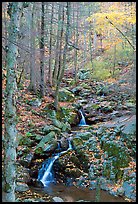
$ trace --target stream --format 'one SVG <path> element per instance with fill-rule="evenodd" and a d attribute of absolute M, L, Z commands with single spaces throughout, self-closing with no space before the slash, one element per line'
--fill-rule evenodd
<path fill-rule="evenodd" d="M 40 188 L 30 187 L 30 190 L 39 194 L 43 196 L 44 195 L 47 193 L 49 195 L 53 197 L 58 197 L 62 199 L 64 203 L 65 202 L 96 202 L 96 190 L 90 190 L 87 188 L 80 188 L 73 186 L 66 186 L 62 184 L 50 184 L 49 186 L 44 188 Z M 116 197 L 111 195 L 107 192 L 103 190 L 100 190 L 100 194 L 98 200 L 97 198 L 97 202 L 126 202 L 126 200 L 120 197 Z"/>
<path fill-rule="evenodd" d="M 98 186 L 96 190 L 90 190 L 89 188 L 85 187 L 79 187 L 71 185 L 69 186 L 66 185 L 61 183 L 55 183 L 54 176 L 52 169 L 54 162 L 63 154 L 73 149 L 72 148 L 70 141 L 68 140 L 69 145 L 67 150 L 56 154 L 51 158 L 43 162 L 41 169 L 39 171 L 37 180 L 39 181 L 43 184 L 43 188 L 32 187 L 31 185 L 30 189 L 31 191 L 36 193 L 42 196 L 42 197 L 46 194 L 47 194 L 53 198 L 54 202 L 126 202 L 126 200 L 121 197 L 114 196 L 108 193 L 108 191 L 101 190 Z M 80 109 L 79 113 L 80 112 L 82 118 L 79 123 L 77 129 L 78 129 L 84 126 L 88 126 L 85 120 L 85 118 L 82 111 Z"/>

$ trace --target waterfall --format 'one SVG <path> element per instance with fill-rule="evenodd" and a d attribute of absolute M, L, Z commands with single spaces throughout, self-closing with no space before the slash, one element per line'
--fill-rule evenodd
<path fill-rule="evenodd" d="M 81 114 L 81 118 L 80 122 L 78 126 L 86 126 L 87 125 L 85 119 L 85 118 L 81 110 L 79 110 L 80 114 Z"/>
<path fill-rule="evenodd" d="M 48 186 L 49 183 L 54 182 L 54 177 L 52 172 L 52 168 L 54 163 L 59 157 L 61 155 L 72 149 L 71 141 L 69 139 L 68 141 L 69 145 L 68 149 L 59 153 L 57 153 L 54 157 L 47 159 L 49 160 L 44 161 L 41 168 L 38 173 L 38 180 L 42 182 L 44 186 L 44 187 Z"/>

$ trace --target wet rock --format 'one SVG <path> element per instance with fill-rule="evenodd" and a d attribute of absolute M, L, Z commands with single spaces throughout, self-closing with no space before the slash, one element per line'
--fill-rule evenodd
<path fill-rule="evenodd" d="M 41 198 L 31 199 L 32 198 L 29 198 L 25 199 L 21 202 L 47 202 Z"/>
<path fill-rule="evenodd" d="M 34 153 L 30 153 L 25 156 L 22 156 L 19 161 L 21 165 L 25 167 L 29 167 L 31 163 L 34 156 Z"/>
<path fill-rule="evenodd" d="M 27 184 L 21 182 L 17 182 L 16 185 L 15 191 L 18 192 L 16 191 L 20 192 L 24 192 L 29 190 L 29 188 Z"/>
<path fill-rule="evenodd" d="M 90 185 L 89 189 L 92 190 L 96 189 L 97 185 L 97 180 L 92 180 L 91 182 L 90 180 L 90 184 L 89 187 Z"/>
<path fill-rule="evenodd" d="M 42 139 L 38 144 L 35 149 L 35 153 L 38 154 L 42 154 L 44 152 L 46 144 L 47 143 L 52 140 L 55 139 L 55 135 L 56 135 L 54 131 L 51 131 L 51 132 L 42 138 Z"/>
<path fill-rule="evenodd" d="M 27 184 L 30 186 L 32 186 L 40 188 L 44 187 L 42 182 L 34 178 L 31 178 L 28 182 Z"/>
<path fill-rule="evenodd" d="M 125 192 L 123 187 L 121 187 L 117 189 L 117 195 L 122 196 L 124 195 L 124 191 Z"/>
<path fill-rule="evenodd" d="M 64 202 L 64 200 L 62 198 L 58 197 L 54 197 L 52 198 L 53 202 Z"/>
<path fill-rule="evenodd" d="M 48 153 L 56 151 L 56 150 L 58 147 L 58 142 L 54 140 L 53 140 L 49 142 L 45 145 L 44 152 Z"/>
<path fill-rule="evenodd" d="M 123 184 L 124 192 L 126 197 L 131 199 L 132 194 L 134 194 L 134 186 L 131 185 L 131 183 L 130 185 L 128 181 L 125 181 Z"/>
<path fill-rule="evenodd" d="M 69 146 L 69 144 L 68 140 L 64 137 L 62 137 L 59 142 L 60 142 L 60 147 L 62 151 L 65 150 L 67 150 Z"/>

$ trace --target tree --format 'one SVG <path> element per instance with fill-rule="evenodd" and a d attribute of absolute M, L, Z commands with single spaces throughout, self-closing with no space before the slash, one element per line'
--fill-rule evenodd
<path fill-rule="evenodd" d="M 16 171 L 16 154 L 17 140 L 16 119 L 16 82 L 15 67 L 17 62 L 16 60 L 18 52 L 17 46 L 11 42 L 17 42 L 18 35 L 19 31 L 19 26 L 22 7 L 22 2 L 11 2 L 13 3 L 9 3 L 8 11 L 9 17 L 10 15 L 9 34 L 9 39 L 7 55 L 7 61 L 6 65 L 7 73 L 6 92 L 5 109 L 5 129 L 3 145 L 4 149 L 4 157 L 3 178 L 3 191 L 2 198 L 3 202 L 15 202 L 15 193 Z"/>
<path fill-rule="evenodd" d="M 53 22 L 54 8 L 54 3 L 52 2 L 51 17 L 50 32 L 50 40 L 49 44 L 50 42 L 49 49 L 49 82 L 52 87 L 52 70 L 51 61 L 52 57 L 51 59 L 52 49 L 52 41 L 53 27 Z"/>
<path fill-rule="evenodd" d="M 41 21 L 41 32 L 40 47 L 40 94 L 43 98 L 44 94 L 44 15 L 45 11 L 44 13 L 45 9 L 44 6 L 44 2 L 42 2 L 42 6 Z"/>
<path fill-rule="evenodd" d="M 56 44 L 55 57 L 55 61 L 53 73 L 53 85 L 56 85 L 58 71 L 58 67 L 60 64 L 59 59 L 59 55 L 60 47 L 61 49 L 60 43 L 62 39 L 63 27 L 63 19 L 64 21 L 63 17 L 62 19 L 63 7 L 59 1 L 58 16 L 58 24 L 57 35 Z"/>
<path fill-rule="evenodd" d="M 30 59 L 30 81 L 29 90 L 35 92 L 36 92 L 35 79 L 35 38 L 34 33 L 35 29 L 34 22 L 34 16 L 35 6 L 35 2 L 31 3 L 33 4 L 32 6 L 32 10 L 31 23 L 30 34 L 31 40 L 30 38 L 31 42 L 31 46 Z"/>
<path fill-rule="evenodd" d="M 62 79 L 64 75 L 65 68 L 66 62 L 66 56 L 68 43 L 69 31 L 70 17 L 70 13 L 71 3 L 69 2 L 67 2 L 67 13 L 66 11 L 67 17 L 66 32 L 65 39 L 65 43 L 63 51 L 63 62 L 62 67 L 59 73 L 56 86 L 55 95 L 55 97 L 54 104 L 57 111 L 59 107 L 58 106 L 58 97 L 60 85 Z M 64 10 L 62 11 L 64 12 Z M 62 14 L 64 15 L 64 13 Z"/>

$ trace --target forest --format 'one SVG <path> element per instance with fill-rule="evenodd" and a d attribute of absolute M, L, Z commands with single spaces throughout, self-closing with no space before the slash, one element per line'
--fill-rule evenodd
<path fill-rule="evenodd" d="M 2 2 L 2 202 L 136 202 L 136 2 Z"/>

